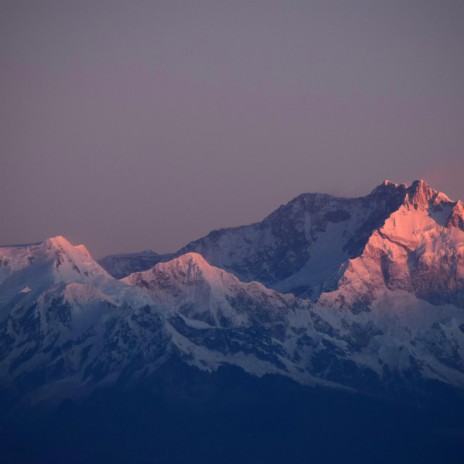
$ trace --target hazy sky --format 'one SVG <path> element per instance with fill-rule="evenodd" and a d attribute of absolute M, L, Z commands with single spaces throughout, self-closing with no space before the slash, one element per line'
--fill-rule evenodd
<path fill-rule="evenodd" d="M 161 252 L 172 251 L 214 229 L 257 221 L 301 192 L 319 191 L 349 196 L 366 194 L 385 178 L 404 183 L 420 177 L 455 198 L 464 198 L 464 1 L 393 0 L 339 1 L 244 0 L 180 1 L 55 0 L 0 0 L 0 244 L 37 241 L 53 235 L 65 235 L 74 243 L 85 243 L 95 256 L 150 248 Z"/>

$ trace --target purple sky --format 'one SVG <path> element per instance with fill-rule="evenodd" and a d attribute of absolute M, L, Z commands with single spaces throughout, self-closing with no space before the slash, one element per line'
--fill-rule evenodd
<path fill-rule="evenodd" d="M 320 191 L 344 196 L 365 195 L 385 178 L 402 183 L 421 177 L 454 198 L 464 199 L 464 4 L 463 0 L 264 1 L 141 1 L 93 0 L 89 1 L 3 0 L 0 6 L 0 244 L 36 241 L 61 233 L 75 243 L 85 243 L 95 256 L 152 248 L 160 252 L 172 251 L 213 229 L 255 222 L 301 192 Z"/>

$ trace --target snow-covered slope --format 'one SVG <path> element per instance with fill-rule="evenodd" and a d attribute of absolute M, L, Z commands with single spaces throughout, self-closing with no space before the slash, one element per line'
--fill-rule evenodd
<path fill-rule="evenodd" d="M 53 237 L 41 243 L 0 248 L 1 265 L 0 296 L 1 305 L 0 334 L 0 377 L 2 386 L 35 391 L 45 387 L 47 397 L 60 393 L 68 393 L 74 389 L 82 390 L 89 381 L 93 389 L 96 383 L 120 373 L 130 365 L 130 359 L 142 350 L 147 353 L 164 344 L 163 327 L 160 317 L 150 311 L 151 300 L 140 292 L 113 278 L 94 261 L 84 246 L 74 246 L 62 237 Z M 139 343 L 138 338 L 152 341 L 153 348 L 147 351 L 147 346 Z M 151 338 L 151 332 L 159 334 L 155 343 Z M 134 347 L 131 351 L 125 349 L 128 343 Z"/>
<path fill-rule="evenodd" d="M 199 253 L 188 253 L 165 263 L 160 263 L 147 271 L 133 274 L 121 281 L 129 284 L 138 286 L 150 296 L 155 303 L 169 311 L 175 310 L 186 317 L 204 321 L 209 324 L 222 327 L 238 326 L 253 323 L 263 324 L 272 320 L 279 320 L 287 317 L 288 309 L 299 305 L 309 307 L 311 302 L 297 299 L 291 295 L 284 295 L 269 289 L 257 282 L 245 283 L 241 282 L 233 275 L 219 268 L 210 265 Z"/>
<path fill-rule="evenodd" d="M 31 269 L 35 271 L 33 275 L 55 282 L 80 280 L 85 281 L 106 278 L 107 274 L 93 259 L 84 245 L 72 246 L 63 236 L 56 236 L 39 243 L 12 246 L 8 247 L 0 247 L 0 258 L 1 266 L 0 283 L 4 284 L 11 275 Z M 42 269 L 41 273 L 37 272 L 38 266 Z"/>
<path fill-rule="evenodd" d="M 225 364 L 237 365 L 249 373 L 260 376 L 267 373 L 275 373 L 291 377 L 303 383 L 316 384 L 329 384 L 326 380 L 313 376 L 308 370 L 301 367 L 286 350 L 286 343 L 293 338 L 294 325 L 289 321 L 294 321 L 301 330 L 312 330 L 309 300 L 301 300 L 291 295 L 284 295 L 269 289 L 257 282 L 244 283 L 228 272 L 208 264 L 202 256 L 196 253 L 188 253 L 165 263 L 160 263 L 150 270 L 127 277 L 123 282 L 136 286 L 149 296 L 164 315 L 171 333 L 173 345 L 184 361 L 201 369 L 214 370 Z"/>
<path fill-rule="evenodd" d="M 134 274 L 123 280 L 127 283 L 137 286 L 152 298 L 155 304 L 161 308 L 172 330 L 173 341 L 188 362 L 202 369 L 212 369 L 226 363 L 238 365 L 253 374 L 274 373 L 289 376 L 302 383 L 336 385 L 364 390 L 390 388 L 391 383 L 416 383 L 424 379 L 434 379 L 464 388 L 464 313 L 452 305 L 436 307 L 404 291 L 387 300 L 379 301 L 376 311 L 355 313 L 351 309 L 335 308 L 329 311 L 325 307 L 312 306 L 309 301 L 277 293 L 256 282 L 244 283 L 225 271 L 210 265 L 199 254 L 189 253 L 166 263 L 158 264 L 152 270 Z"/>
<path fill-rule="evenodd" d="M 0 247 L 0 321 L 4 318 L 13 307 L 26 301 L 35 301 L 40 294 L 51 286 L 73 282 L 78 283 L 87 283 L 94 286 L 103 285 L 113 279 L 93 259 L 83 245 L 73 246 L 63 237 L 57 236 L 35 244 L 30 244 L 7 247 Z"/>

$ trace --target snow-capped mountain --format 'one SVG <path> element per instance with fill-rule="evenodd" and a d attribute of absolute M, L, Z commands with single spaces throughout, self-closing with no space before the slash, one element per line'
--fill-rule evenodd
<path fill-rule="evenodd" d="M 169 323 L 174 343 L 184 355 L 188 352 L 188 361 L 201 369 L 214 369 L 223 364 L 238 365 L 251 374 L 278 373 L 303 383 L 335 385 L 363 390 L 367 381 L 370 389 L 383 384 L 387 388 L 393 377 L 397 382 L 410 376 L 420 379 L 437 380 L 464 388 L 464 315 L 461 309 L 450 306 L 436 307 L 405 292 L 394 294 L 387 302 L 383 299 L 372 312 L 355 312 L 341 308 L 328 308 L 312 305 L 310 301 L 271 290 L 256 282 L 244 283 L 231 274 L 210 264 L 199 254 L 189 253 L 166 263 L 160 263 L 150 270 L 129 276 L 122 281 L 138 287 L 149 296 L 164 314 Z"/>
<path fill-rule="evenodd" d="M 382 225 L 372 233 L 359 256 L 348 260 L 340 269 L 340 276 L 334 290 L 321 295 L 320 303 L 329 306 L 367 307 L 380 298 L 385 298 L 385 294 L 401 290 L 415 294 L 419 298 L 435 304 L 452 304 L 464 308 L 464 222 L 463 206 L 460 201 L 452 201 L 444 194 L 432 189 L 424 181 L 416 181 L 407 189 L 405 198 L 400 207 L 389 216 Z"/>
<path fill-rule="evenodd" d="M 283 292 L 291 292 L 314 298 L 319 295 L 324 284 L 330 284 L 341 264 L 349 258 L 359 254 L 373 231 L 382 225 L 386 218 L 401 205 L 407 189 L 405 185 L 398 186 L 387 181 L 364 198 L 339 198 L 324 194 L 303 194 L 278 209 L 261 222 L 251 225 L 214 231 L 205 237 L 190 243 L 175 253 L 156 257 L 161 262 L 189 252 L 196 252 L 204 256 L 207 261 L 234 274 L 242 281 L 257 281 Z M 111 275 L 136 272 L 147 269 L 136 253 L 132 255 L 114 255 L 101 259 L 100 263 Z"/>
<path fill-rule="evenodd" d="M 214 231 L 205 237 L 190 243 L 173 255 L 157 255 L 145 260 L 136 255 L 108 257 L 100 262 L 113 275 L 121 276 L 148 269 L 151 263 L 162 262 L 189 252 L 199 253 L 210 263 L 234 274 L 242 281 L 257 281 L 280 292 L 306 297 L 325 305 L 366 307 L 385 291 L 406 290 L 431 303 L 451 303 L 464 306 L 463 238 L 464 234 L 464 207 L 461 201 L 454 201 L 429 186 L 423 181 L 415 181 L 409 186 L 386 181 L 362 198 L 339 198 L 321 194 L 303 194 L 281 207 L 261 222 L 252 225 Z"/>
<path fill-rule="evenodd" d="M 83 245 L 73 246 L 61 236 L 40 243 L 0 248 L 0 387 L 20 392 L 35 400 L 85 395 L 100 386 L 135 384 L 173 359 L 205 372 L 214 372 L 222 366 L 236 366 L 255 377 L 275 373 L 303 384 L 347 388 L 370 394 L 404 388 L 422 389 L 429 381 L 464 389 L 463 231 L 463 206 L 428 186 L 420 180 L 408 186 L 385 182 L 366 197 L 351 199 L 336 198 L 318 194 L 302 195 L 258 224 L 215 232 L 191 244 L 169 261 L 165 258 L 150 269 L 116 280 L 95 262 Z M 311 293 L 316 299 L 312 302 L 305 297 Z"/>
<path fill-rule="evenodd" d="M 85 384 L 90 380 L 93 389 L 96 381 L 110 377 L 114 370 L 119 373 L 131 364 L 132 357 L 144 348 L 146 356 L 164 341 L 160 319 L 145 311 L 150 299 L 108 275 L 93 259 L 83 245 L 73 247 L 64 237 L 55 237 L 36 244 L 0 248 L 0 254 L 2 263 L 0 291 L 1 298 L 0 341 L 0 383 L 3 388 L 19 389 L 24 392 L 33 391 L 36 399 L 41 397 L 41 388 L 47 389 L 46 397 L 68 393 L 76 388 L 86 389 Z M 145 345 L 139 345 L 136 339 L 152 340 L 151 333 L 157 333 L 156 339 L 148 352 Z M 142 338 L 138 332 L 138 322 L 142 318 L 147 327 Z M 124 348 L 126 343 L 132 343 L 134 349 L 127 353 Z M 124 339 L 119 343 L 115 343 L 119 336 Z M 158 354 L 153 361 L 160 359 Z"/>
<path fill-rule="evenodd" d="M 431 303 L 449 303 L 464 306 L 464 261 L 463 254 L 464 232 L 464 208 L 461 201 L 454 201 L 429 186 L 423 181 L 415 181 L 409 186 L 386 181 L 362 198 L 339 198 L 321 194 L 303 194 L 281 207 L 261 222 L 247 226 L 216 231 L 185 246 L 176 255 L 192 252 L 200 253 L 209 262 L 234 274 L 243 281 L 258 281 L 281 292 L 307 297 L 324 305 L 368 307 L 375 297 L 388 290 L 406 290 Z"/>
<path fill-rule="evenodd" d="M 0 248 L 0 319 L 4 318 L 15 306 L 26 300 L 33 301 L 45 290 L 52 286 L 69 283 L 93 284 L 91 285 L 101 284 L 112 280 L 105 270 L 96 263 L 83 245 L 74 247 L 63 237 L 57 236 L 40 243 Z"/>
<path fill-rule="evenodd" d="M 133 274 L 121 281 L 139 287 L 150 296 L 154 303 L 170 312 L 174 311 L 188 318 L 202 321 L 210 325 L 224 328 L 254 324 L 265 324 L 272 321 L 278 321 L 287 319 L 289 309 L 293 307 L 309 308 L 310 304 L 309 300 L 299 300 L 292 295 L 284 295 L 269 289 L 257 282 L 244 283 L 239 281 L 237 277 L 219 268 L 210 265 L 199 253 L 188 253 L 165 263 L 160 263 L 147 271 Z"/>
<path fill-rule="evenodd" d="M 325 288 L 332 287 L 340 266 L 349 259 L 359 255 L 373 232 L 383 224 L 390 214 L 399 208 L 404 200 L 408 188 L 404 185 L 398 186 L 387 181 L 367 196 L 359 198 L 339 198 L 324 194 L 302 194 L 278 209 L 261 222 L 252 225 L 214 231 L 205 237 L 190 243 L 175 254 L 179 255 L 192 251 L 202 254 L 208 262 L 231 272 L 244 281 L 256 280 L 281 292 L 288 292 L 316 299 Z"/>

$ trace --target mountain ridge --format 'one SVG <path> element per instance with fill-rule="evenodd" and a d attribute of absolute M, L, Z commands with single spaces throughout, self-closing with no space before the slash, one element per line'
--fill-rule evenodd
<path fill-rule="evenodd" d="M 191 251 L 200 253 L 212 264 L 231 272 L 243 281 L 258 281 L 281 292 L 290 293 L 318 300 L 321 294 L 336 289 L 341 274 L 351 260 L 360 256 L 372 236 L 378 233 L 390 216 L 403 208 L 409 212 L 426 210 L 432 219 L 439 220 L 441 226 L 450 228 L 456 226 L 462 230 L 464 223 L 464 209 L 461 202 L 454 202 L 446 195 L 431 188 L 424 180 L 418 180 L 409 185 L 386 181 L 375 188 L 367 196 L 352 198 L 335 197 L 325 194 L 302 194 L 280 207 L 260 222 L 244 226 L 213 231 L 206 236 L 190 243 L 175 253 L 168 255 L 168 259 Z"/>
<path fill-rule="evenodd" d="M 208 373 L 226 365 L 236 366 L 253 376 L 282 375 L 300 383 L 384 394 L 395 385 L 421 389 L 424 382 L 437 382 L 464 389 L 464 234 L 458 225 L 463 206 L 418 180 L 410 186 L 385 182 L 365 197 L 346 199 L 314 194 L 299 196 L 255 225 L 209 234 L 198 248 L 205 254 L 190 250 L 119 280 L 109 275 L 82 246 L 73 246 L 63 237 L 53 237 L 40 243 L 0 248 L 0 386 L 23 389 L 24 394 L 42 398 L 48 393 L 90 392 L 105 385 L 133 383 L 155 371 L 170 358 Z M 320 287 L 313 302 L 306 292 L 281 292 L 297 284 L 309 284 Z M 228 269 L 224 262 L 249 266 L 246 280 Z M 273 286 L 265 278 L 285 276 Z M 218 266 L 211 257 L 222 262 L 224 267 Z"/>

